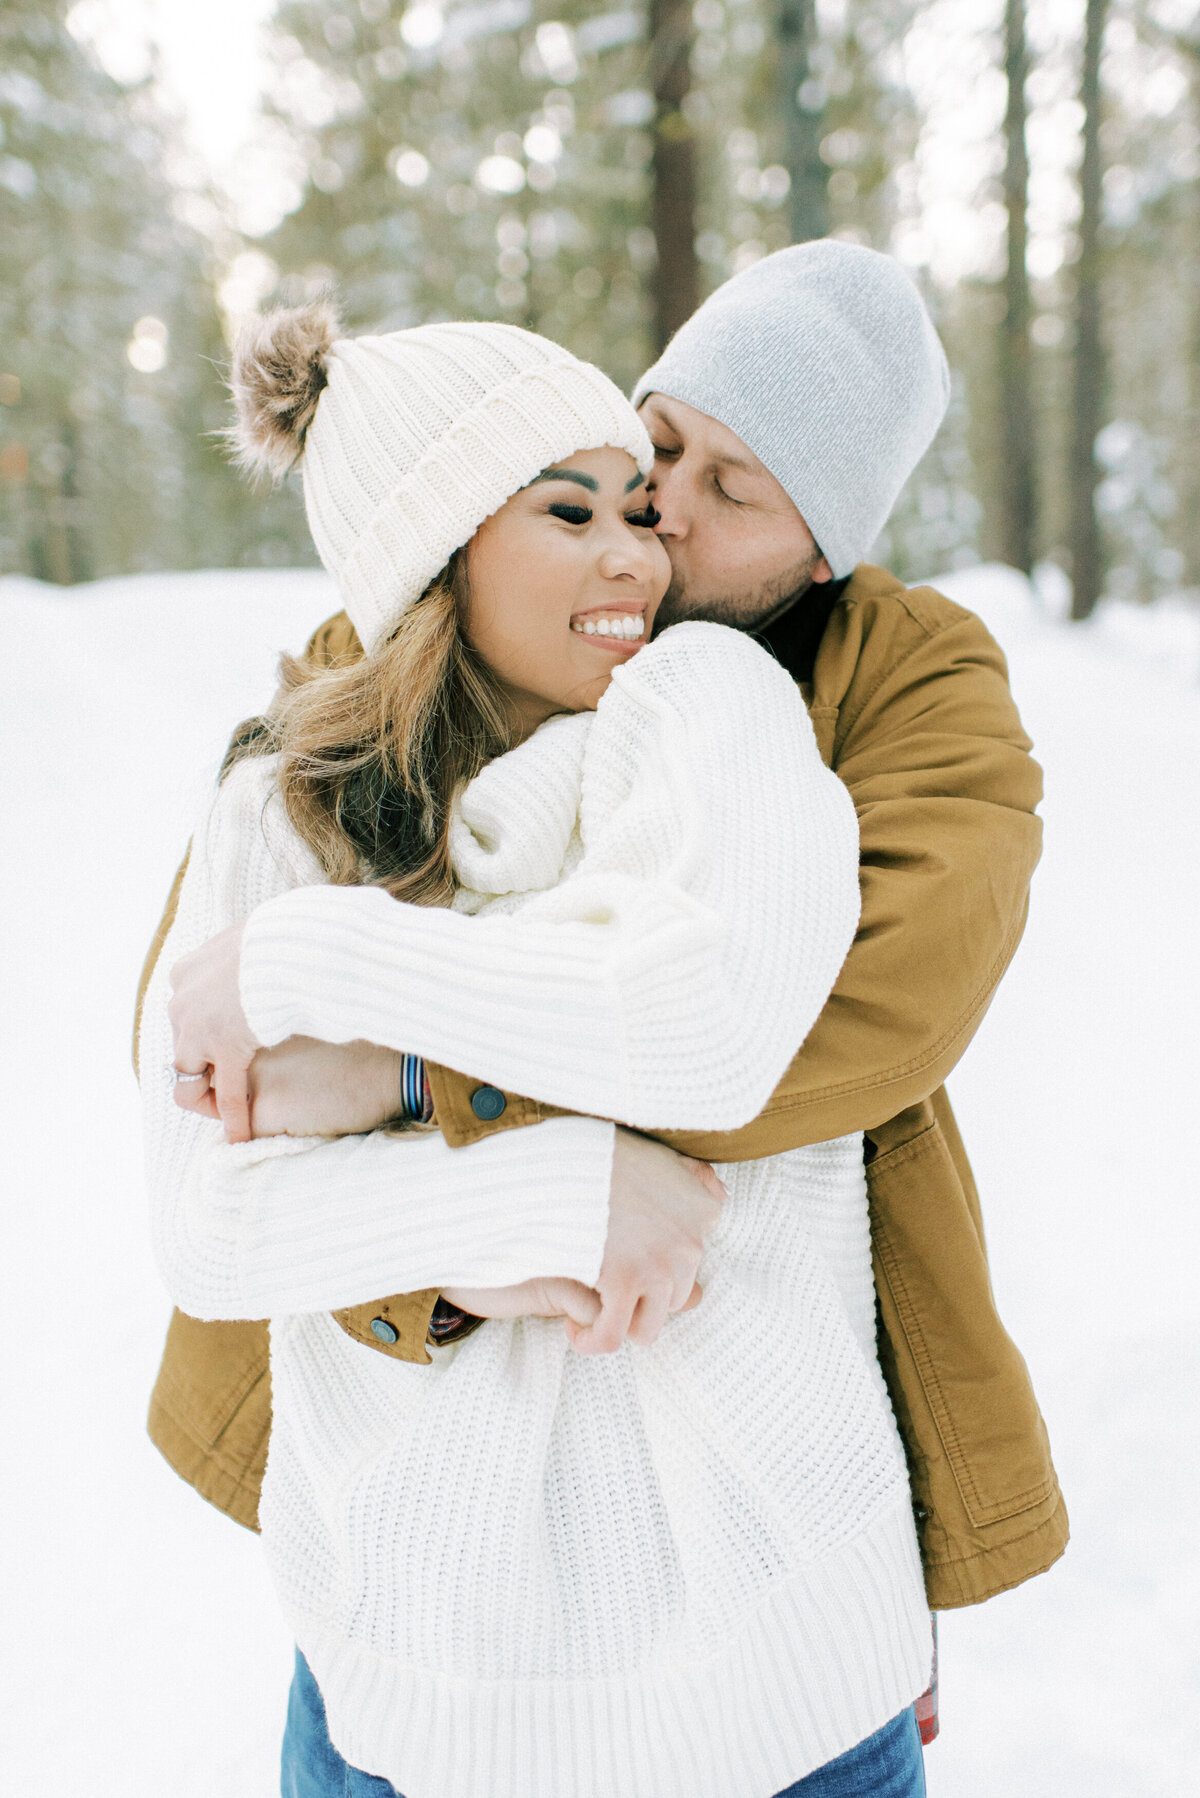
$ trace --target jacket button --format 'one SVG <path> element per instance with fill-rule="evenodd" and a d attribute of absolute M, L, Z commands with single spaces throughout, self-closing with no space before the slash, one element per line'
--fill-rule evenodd
<path fill-rule="evenodd" d="M 371 1321 L 370 1328 L 373 1335 L 380 1341 L 387 1344 L 394 1344 L 398 1339 L 398 1332 L 393 1325 L 381 1316 L 375 1318 Z"/>
<path fill-rule="evenodd" d="M 485 1085 L 476 1089 L 471 1098 L 471 1107 L 475 1116 L 482 1121 L 491 1121 L 500 1117 L 506 1109 L 507 1102 L 504 1093 L 493 1086 Z"/>

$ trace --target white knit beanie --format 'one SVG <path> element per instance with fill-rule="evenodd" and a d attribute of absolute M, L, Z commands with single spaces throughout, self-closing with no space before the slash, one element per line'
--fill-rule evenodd
<path fill-rule="evenodd" d="M 949 374 L 942 346 L 914 283 L 892 258 L 859 246 L 823 239 L 785 249 L 759 261 L 718 288 L 680 329 L 636 386 L 634 404 L 656 390 L 713 417 L 737 434 L 787 490 L 837 578 L 848 573 L 863 558 L 886 521 L 901 489 L 932 441 L 949 404 Z"/>
<path fill-rule="evenodd" d="M 308 521 L 320 558 L 337 583 L 341 601 L 367 653 L 376 650 L 446 562 L 503 503 L 547 467 L 578 452 L 610 446 L 628 451 L 646 476 L 654 458 L 648 435 L 630 404 L 603 372 L 541 336 L 501 323 L 444 323 L 353 339 L 338 338 L 336 319 L 327 301 L 250 321 L 236 343 L 233 389 L 239 417 L 233 436 L 243 465 L 281 474 L 300 460 Z"/>

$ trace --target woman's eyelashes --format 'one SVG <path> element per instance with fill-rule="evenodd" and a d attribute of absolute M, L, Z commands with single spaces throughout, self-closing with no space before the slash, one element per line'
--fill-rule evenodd
<path fill-rule="evenodd" d="M 551 503 L 548 514 L 571 525 L 580 526 L 590 523 L 594 515 L 591 508 L 565 503 Z M 653 528 L 660 520 L 660 516 L 651 503 L 635 513 L 625 514 L 625 523 L 644 528 Z"/>

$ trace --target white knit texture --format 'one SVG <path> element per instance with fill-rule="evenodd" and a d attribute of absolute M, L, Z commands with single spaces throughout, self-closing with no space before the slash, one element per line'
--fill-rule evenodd
<path fill-rule="evenodd" d="M 264 1542 L 287 1618 L 324 1694 L 332 1740 L 350 1764 L 387 1777 L 408 1798 L 767 1798 L 871 1733 L 918 1695 L 928 1679 L 928 1623 L 903 1455 L 877 1364 L 865 1181 L 860 1136 L 720 1169 L 730 1193 L 702 1266 L 703 1303 L 668 1322 L 656 1346 L 590 1360 L 571 1355 L 558 1321 L 492 1322 L 424 1368 L 372 1354 L 343 1333 L 322 1308 L 405 1286 L 389 1276 L 408 1253 L 424 1270 L 411 1285 L 444 1283 L 477 1252 L 544 1265 L 548 1231 L 592 1254 L 609 1125 L 565 1119 L 447 1152 L 436 1137 L 258 1145 L 232 1152 L 170 1103 L 164 979 L 155 977 L 143 1039 L 152 1191 L 162 1263 L 178 1296 L 210 1291 L 208 1315 L 232 1315 L 239 1290 L 272 1311 L 273 1436 L 261 1509 Z M 286 1018 L 289 978 L 315 987 L 305 1018 L 338 1016 L 353 1036 L 398 1003 L 406 1027 L 439 1028 L 485 1078 L 536 1070 L 590 1109 L 663 1126 L 701 1114 L 746 1122 L 777 1079 L 833 983 L 857 918 L 857 842 L 849 796 L 820 761 L 796 686 L 758 647 L 718 626 L 669 630 L 622 671 L 594 716 L 556 719 L 473 781 L 459 804 L 451 848 L 463 885 L 453 913 L 418 912 L 364 892 L 305 886 L 259 908 L 246 935 L 252 1015 Z M 160 964 L 253 901 L 239 868 L 275 889 L 314 877 L 271 797 L 269 762 L 235 771 L 194 851 L 177 930 Z M 473 1219 L 459 1165 L 481 1167 L 489 1188 Z"/>
<path fill-rule="evenodd" d="M 582 451 L 611 446 L 626 449 L 646 475 L 654 458 L 647 434 L 626 398 L 604 374 L 543 337 L 499 323 L 445 323 L 335 342 L 326 358 L 327 383 L 306 436 L 301 468 L 309 527 L 323 563 L 336 580 L 341 600 L 368 654 L 376 649 L 447 561 L 504 502 L 548 466 Z"/>
<path fill-rule="evenodd" d="M 139 1055 L 155 1248 L 174 1300 L 189 1314 L 209 1319 L 258 1317 L 348 1305 L 433 1284 L 499 1285 L 538 1274 L 596 1279 L 607 1229 L 613 1126 L 590 1118 L 555 1120 L 517 1134 L 501 1133 L 465 1149 L 451 1150 L 440 1135 L 269 1138 L 243 1145 L 227 1145 L 219 1124 L 182 1111 L 173 1103 L 172 1037 L 166 1008 L 171 964 L 297 880 L 320 880 L 319 867 L 291 830 L 274 790 L 274 761 L 245 761 L 230 774 L 195 838 L 175 920 L 146 995 Z"/>
<path fill-rule="evenodd" d="M 707 623 L 674 626 L 617 672 L 595 715 L 555 720 L 516 751 L 484 770 L 470 790 L 453 843 L 469 887 L 524 896 L 522 905 L 490 904 L 484 917 L 468 891 L 449 912 L 397 905 L 378 889 L 305 887 L 262 907 L 248 923 L 242 953 L 242 998 L 253 1031 L 267 1045 L 301 1033 L 336 1042 L 363 1038 L 418 1053 L 506 1088 L 648 1128 L 735 1128 L 756 1116 L 818 1015 L 849 947 L 858 918 L 857 823 L 847 790 L 822 763 L 798 689 L 786 672 L 744 634 Z M 518 819 L 499 852 L 497 814 Z M 578 852 L 567 862 L 578 809 Z M 455 995 L 446 992 L 445 968 L 453 967 Z"/>

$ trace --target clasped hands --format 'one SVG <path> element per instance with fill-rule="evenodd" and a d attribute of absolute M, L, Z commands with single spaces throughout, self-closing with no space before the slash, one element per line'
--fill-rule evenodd
<path fill-rule="evenodd" d="M 333 1045 L 298 1036 L 267 1050 L 255 1040 L 241 1004 L 238 976 L 243 925 L 228 928 L 173 967 L 170 1012 L 177 1070 L 197 1077 L 177 1085 L 174 1098 L 181 1107 L 223 1122 L 229 1142 L 280 1134 L 356 1135 L 380 1127 L 396 1114 L 400 1056 L 367 1042 Z M 702 1296 L 696 1278 L 705 1241 L 718 1220 L 726 1191 L 711 1166 L 620 1127 L 615 1136 L 607 1239 L 595 1290 L 568 1279 L 536 1279 L 501 1288 L 444 1288 L 443 1297 L 467 1311 L 484 1317 L 562 1316 L 569 1343 L 580 1354 L 611 1353 L 627 1339 L 645 1347 L 656 1340 L 669 1314 L 694 1308 Z"/>

